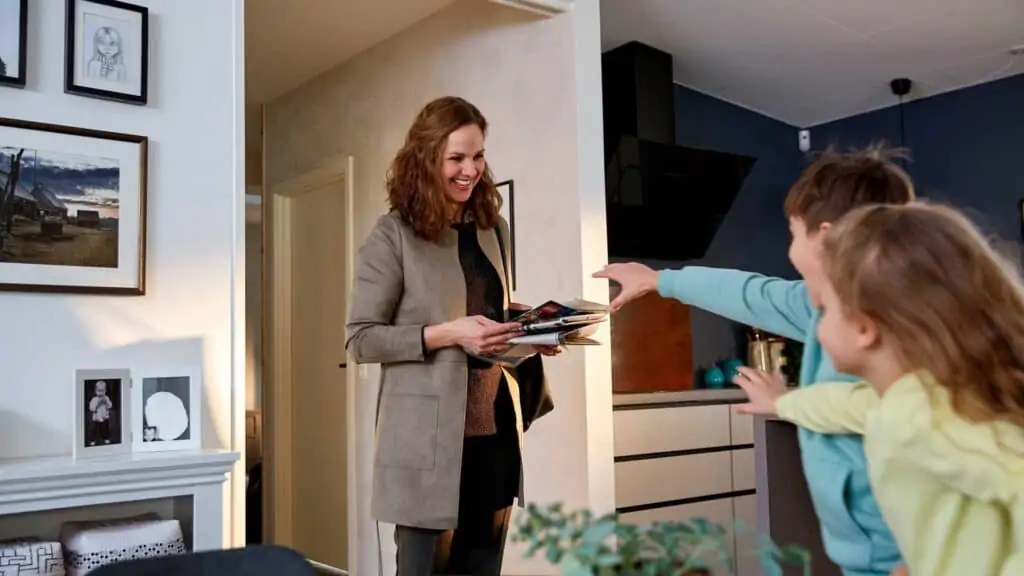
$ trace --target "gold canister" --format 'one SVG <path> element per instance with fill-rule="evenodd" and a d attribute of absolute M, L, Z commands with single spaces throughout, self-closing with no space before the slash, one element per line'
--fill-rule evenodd
<path fill-rule="evenodd" d="M 779 337 L 771 336 L 760 330 L 754 329 L 750 335 L 748 343 L 748 352 L 747 365 L 755 369 L 771 373 L 783 373 L 782 368 L 786 363 L 786 359 L 783 353 L 785 345 L 785 340 Z"/>

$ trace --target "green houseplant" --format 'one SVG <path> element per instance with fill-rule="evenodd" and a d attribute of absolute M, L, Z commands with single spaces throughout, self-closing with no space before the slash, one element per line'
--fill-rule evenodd
<path fill-rule="evenodd" d="M 542 551 L 548 561 L 559 566 L 563 576 L 726 576 L 710 569 L 712 565 L 726 566 L 727 574 L 736 574 L 731 534 L 744 532 L 745 527 L 735 525 L 731 531 L 725 527 L 699 518 L 681 522 L 657 523 L 647 526 L 636 526 L 620 522 L 616 513 L 596 517 L 589 510 L 565 511 L 559 503 L 543 507 L 530 504 L 519 518 L 513 540 L 528 543 L 527 558 Z M 754 550 L 737 551 L 742 556 L 755 556 L 760 559 L 765 576 L 781 576 L 781 564 L 801 566 L 805 576 L 810 574 L 809 553 L 798 547 L 780 548 L 767 539 L 759 536 Z"/>

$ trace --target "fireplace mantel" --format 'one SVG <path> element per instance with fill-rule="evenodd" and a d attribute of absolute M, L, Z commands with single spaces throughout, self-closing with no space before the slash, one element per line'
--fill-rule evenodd
<path fill-rule="evenodd" d="M 217 549 L 226 547 L 223 485 L 232 466 L 240 456 L 236 452 L 201 450 L 197 451 L 174 451 L 89 458 L 55 457 L 15 459 L 0 459 L 0 516 L 153 500 L 174 500 L 174 516 L 182 522 L 183 529 L 194 550 Z"/>

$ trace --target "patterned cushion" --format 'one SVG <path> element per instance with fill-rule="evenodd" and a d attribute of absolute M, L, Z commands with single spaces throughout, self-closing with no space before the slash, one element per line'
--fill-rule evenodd
<path fill-rule="evenodd" d="M 65 552 L 68 576 L 83 576 L 93 569 L 122 560 L 156 557 L 187 553 L 179 521 L 175 520 L 163 520 L 154 514 L 97 522 L 69 522 L 64 524 L 61 531 L 61 539 Z"/>
<path fill-rule="evenodd" d="M 63 576 L 65 572 L 61 543 L 56 542 L 45 542 L 33 537 L 13 540 L 0 541 L 0 576 Z"/>

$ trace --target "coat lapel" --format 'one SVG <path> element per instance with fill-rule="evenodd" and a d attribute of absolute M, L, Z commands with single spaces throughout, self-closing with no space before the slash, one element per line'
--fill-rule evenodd
<path fill-rule="evenodd" d="M 477 236 L 479 244 L 493 266 L 499 277 L 502 285 L 503 295 L 503 309 L 507 311 L 510 302 L 507 283 L 507 276 L 503 262 L 501 251 L 497 238 L 497 226 L 489 229 L 477 228 Z"/>

